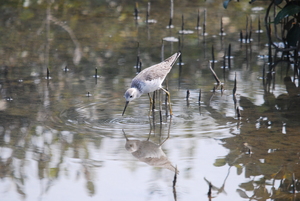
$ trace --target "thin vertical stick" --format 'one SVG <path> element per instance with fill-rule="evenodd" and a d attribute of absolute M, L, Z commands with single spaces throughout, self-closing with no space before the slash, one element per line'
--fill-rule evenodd
<path fill-rule="evenodd" d="M 168 98 L 168 93 L 166 93 L 165 101 L 166 111 L 166 116 L 168 116 L 168 100 L 169 96 Z M 165 90 L 168 91 L 168 89 Z"/>
<path fill-rule="evenodd" d="M 203 29 L 203 34 L 205 37 L 206 31 L 206 9 L 204 9 L 204 16 Z"/>
<path fill-rule="evenodd" d="M 237 81 L 236 80 L 236 71 L 235 74 L 234 84 L 233 93 L 233 99 L 235 106 L 237 102 L 236 97 Z"/>
<path fill-rule="evenodd" d="M 46 78 L 49 79 L 50 79 L 50 72 L 48 66 L 47 69 L 47 73 Z"/>
<path fill-rule="evenodd" d="M 173 8 L 174 10 L 173 0 L 170 0 L 170 5 L 171 3 L 170 8 L 170 19 L 169 23 L 168 28 L 173 28 L 172 22 L 173 20 L 173 11 L 174 13 Z"/>
<path fill-rule="evenodd" d="M 247 15 L 246 22 L 246 30 L 245 43 L 248 43 L 248 17 Z"/>
<path fill-rule="evenodd" d="M 173 183 L 173 187 L 177 186 L 176 185 L 177 179 L 177 165 L 175 168 L 175 173 Z"/>
<path fill-rule="evenodd" d="M 162 40 L 161 53 L 161 60 L 164 61 L 164 40 Z"/>
<path fill-rule="evenodd" d="M 228 69 L 231 69 L 231 44 L 229 44 L 228 49 L 228 56 L 227 54 L 228 60 Z"/>
<path fill-rule="evenodd" d="M 148 4 L 146 16 L 146 23 L 148 24 L 149 17 L 150 15 L 151 4 L 149 1 Z"/>
<path fill-rule="evenodd" d="M 201 27 L 200 26 L 200 9 L 198 9 L 197 21 L 196 28 L 198 31 Z"/>
<path fill-rule="evenodd" d="M 243 40 L 243 33 L 241 29 L 240 34 L 240 41 L 242 44 Z"/>
<path fill-rule="evenodd" d="M 221 16 L 220 25 L 220 35 L 223 36 L 224 32 L 223 24 L 223 20 L 221 19 L 223 19 Z"/>
<path fill-rule="evenodd" d="M 183 31 L 184 29 L 184 15 L 182 13 L 182 23 L 181 30 Z M 182 32 L 182 33 L 183 33 L 183 32 Z"/>
<path fill-rule="evenodd" d="M 188 91 L 187 89 L 186 99 L 189 99 L 190 93 L 189 89 Z"/>
<path fill-rule="evenodd" d="M 140 73 L 142 69 L 142 63 L 140 59 L 138 67 L 138 73 Z"/>
<path fill-rule="evenodd" d="M 214 69 L 215 58 L 214 53 L 214 46 L 212 44 L 212 69 Z"/>
<path fill-rule="evenodd" d="M 261 31 L 261 24 L 260 17 L 259 15 L 258 22 L 258 30 L 260 34 Z"/>
<path fill-rule="evenodd" d="M 181 39 L 182 38 L 178 37 L 178 51 L 181 51 Z"/>
<path fill-rule="evenodd" d="M 226 62 L 226 50 L 225 50 L 223 58 L 223 72 L 224 84 L 225 82 L 225 76 Z"/>
<path fill-rule="evenodd" d="M 249 19 L 250 23 L 249 34 L 249 40 L 248 38 L 249 42 L 250 43 L 251 43 L 252 29 L 252 20 L 250 16 Z"/>
<path fill-rule="evenodd" d="M 152 106 L 152 110 L 155 110 L 156 94 L 157 91 L 155 91 L 154 90 L 153 95 L 152 101 L 153 100 Z"/>
<path fill-rule="evenodd" d="M 269 67 L 269 71 L 273 70 L 272 69 L 272 54 L 271 41 L 269 41 L 268 48 L 268 54 L 269 58 L 268 56 Z M 269 33 L 269 38 L 271 38 L 271 20 L 269 16 L 269 26 L 268 24 L 269 28 L 269 32 L 268 35 Z"/>
<path fill-rule="evenodd" d="M 238 119 L 242 118 L 241 117 L 240 111 L 239 107 L 236 107 L 236 110 Z"/>
<path fill-rule="evenodd" d="M 178 173 L 177 169 L 177 165 L 175 168 L 175 172 L 173 182 L 173 192 L 174 200 L 177 201 L 176 185 L 177 179 L 177 171 Z"/>
<path fill-rule="evenodd" d="M 136 72 L 139 73 L 140 58 L 139 42 L 138 41 L 137 44 L 137 53 L 136 66 L 135 65 L 136 69 Z"/>
<path fill-rule="evenodd" d="M 160 119 L 160 123 L 162 123 L 162 107 L 161 94 L 161 90 L 159 90 L 159 113 Z"/>
<path fill-rule="evenodd" d="M 139 11 L 138 10 L 138 2 L 135 2 L 134 14 L 136 21 L 139 17 L 138 16 Z"/>
<path fill-rule="evenodd" d="M 49 69 L 48 70 L 49 64 L 49 60 L 50 44 L 50 25 L 51 9 L 51 3 L 49 2 L 47 7 L 46 14 L 47 14 L 46 21 L 46 39 L 47 37 L 46 44 L 46 48 L 45 53 L 46 51 L 45 55 L 46 53 L 45 60 L 45 66 L 47 69 L 47 79 L 49 79 L 49 73 L 48 75 Z"/>

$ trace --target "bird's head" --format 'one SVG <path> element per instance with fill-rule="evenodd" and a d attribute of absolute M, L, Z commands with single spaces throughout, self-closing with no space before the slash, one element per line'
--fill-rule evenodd
<path fill-rule="evenodd" d="M 127 140 L 125 146 L 126 150 L 132 153 L 133 152 L 137 151 L 140 147 L 140 145 L 141 141 L 137 140 Z"/>
<path fill-rule="evenodd" d="M 140 95 L 139 96 L 140 92 L 139 93 L 138 89 L 134 88 L 130 88 L 125 92 L 124 96 L 126 100 L 127 103 L 127 101 L 129 102 L 139 97 Z"/>
<path fill-rule="evenodd" d="M 141 93 L 137 90 L 139 89 L 134 88 L 130 88 L 125 92 L 124 96 L 126 100 L 126 102 L 122 115 L 123 116 L 127 107 L 128 103 L 133 100 L 141 96 Z"/>

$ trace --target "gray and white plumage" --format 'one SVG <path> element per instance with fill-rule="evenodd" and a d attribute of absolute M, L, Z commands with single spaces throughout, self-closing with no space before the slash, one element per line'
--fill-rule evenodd
<path fill-rule="evenodd" d="M 127 151 L 131 152 L 131 154 L 139 160 L 146 163 L 151 166 L 158 167 L 160 167 L 168 169 L 178 174 L 179 172 L 172 164 L 168 159 L 166 155 L 163 151 L 161 147 L 161 145 L 159 145 L 148 140 L 146 141 L 134 140 L 130 140 L 126 137 L 125 133 L 126 142 L 125 147 Z"/>
<path fill-rule="evenodd" d="M 180 52 L 177 52 L 162 62 L 154 65 L 143 70 L 135 77 L 133 79 L 131 83 L 131 87 L 126 91 L 124 96 L 126 100 L 126 104 L 122 115 L 123 115 L 129 102 L 135 99 L 140 97 L 142 94 L 147 93 L 153 92 L 159 89 L 163 89 L 165 91 L 162 87 L 162 84 L 167 75 L 170 71 L 178 58 L 180 56 Z"/>

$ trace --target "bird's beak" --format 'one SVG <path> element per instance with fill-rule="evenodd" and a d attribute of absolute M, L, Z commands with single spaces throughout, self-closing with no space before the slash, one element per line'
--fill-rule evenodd
<path fill-rule="evenodd" d="M 129 102 L 130 101 L 126 101 L 126 103 L 123 111 L 122 116 L 124 115 L 126 109 Z"/>
<path fill-rule="evenodd" d="M 126 135 L 124 130 L 122 129 L 124 136 L 126 139 L 127 142 L 128 140 L 128 139 Z"/>

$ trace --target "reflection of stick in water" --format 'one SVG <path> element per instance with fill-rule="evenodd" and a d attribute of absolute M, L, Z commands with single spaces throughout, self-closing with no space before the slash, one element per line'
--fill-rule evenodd
<path fill-rule="evenodd" d="M 175 168 L 175 171 L 173 183 L 173 192 L 174 200 L 177 201 L 176 185 L 177 179 L 177 165 Z"/>
<path fill-rule="evenodd" d="M 67 31 L 71 38 L 73 42 L 76 47 L 74 53 L 73 61 L 76 66 L 80 61 L 82 56 L 82 52 L 81 49 L 80 44 L 71 28 L 67 25 L 60 21 L 56 18 L 50 14 L 49 13 L 48 19 L 53 22 L 54 22 L 54 24 L 61 26 L 63 29 Z"/>
<path fill-rule="evenodd" d="M 208 196 L 209 198 L 213 198 L 212 195 L 212 190 L 216 191 L 217 195 L 218 194 L 222 193 L 227 194 L 225 190 L 225 184 L 230 172 L 230 168 L 232 167 L 229 167 L 228 172 L 225 178 L 221 187 L 220 188 L 215 186 L 209 181 L 205 178 L 204 179 L 207 183 L 209 186 Z"/>
<path fill-rule="evenodd" d="M 149 132 L 149 136 L 147 140 L 146 141 L 134 140 L 129 140 L 126 136 L 125 132 L 123 130 L 123 133 L 126 139 L 126 143 L 125 147 L 127 151 L 131 152 L 133 156 L 134 156 L 141 161 L 146 163 L 151 166 L 157 167 L 161 167 L 166 168 L 178 174 L 178 170 L 171 163 L 168 159 L 166 155 L 161 148 L 161 147 L 166 140 L 168 140 L 169 136 L 169 131 L 167 137 L 162 143 L 158 144 L 152 143 L 154 142 L 149 141 L 151 131 Z"/>

